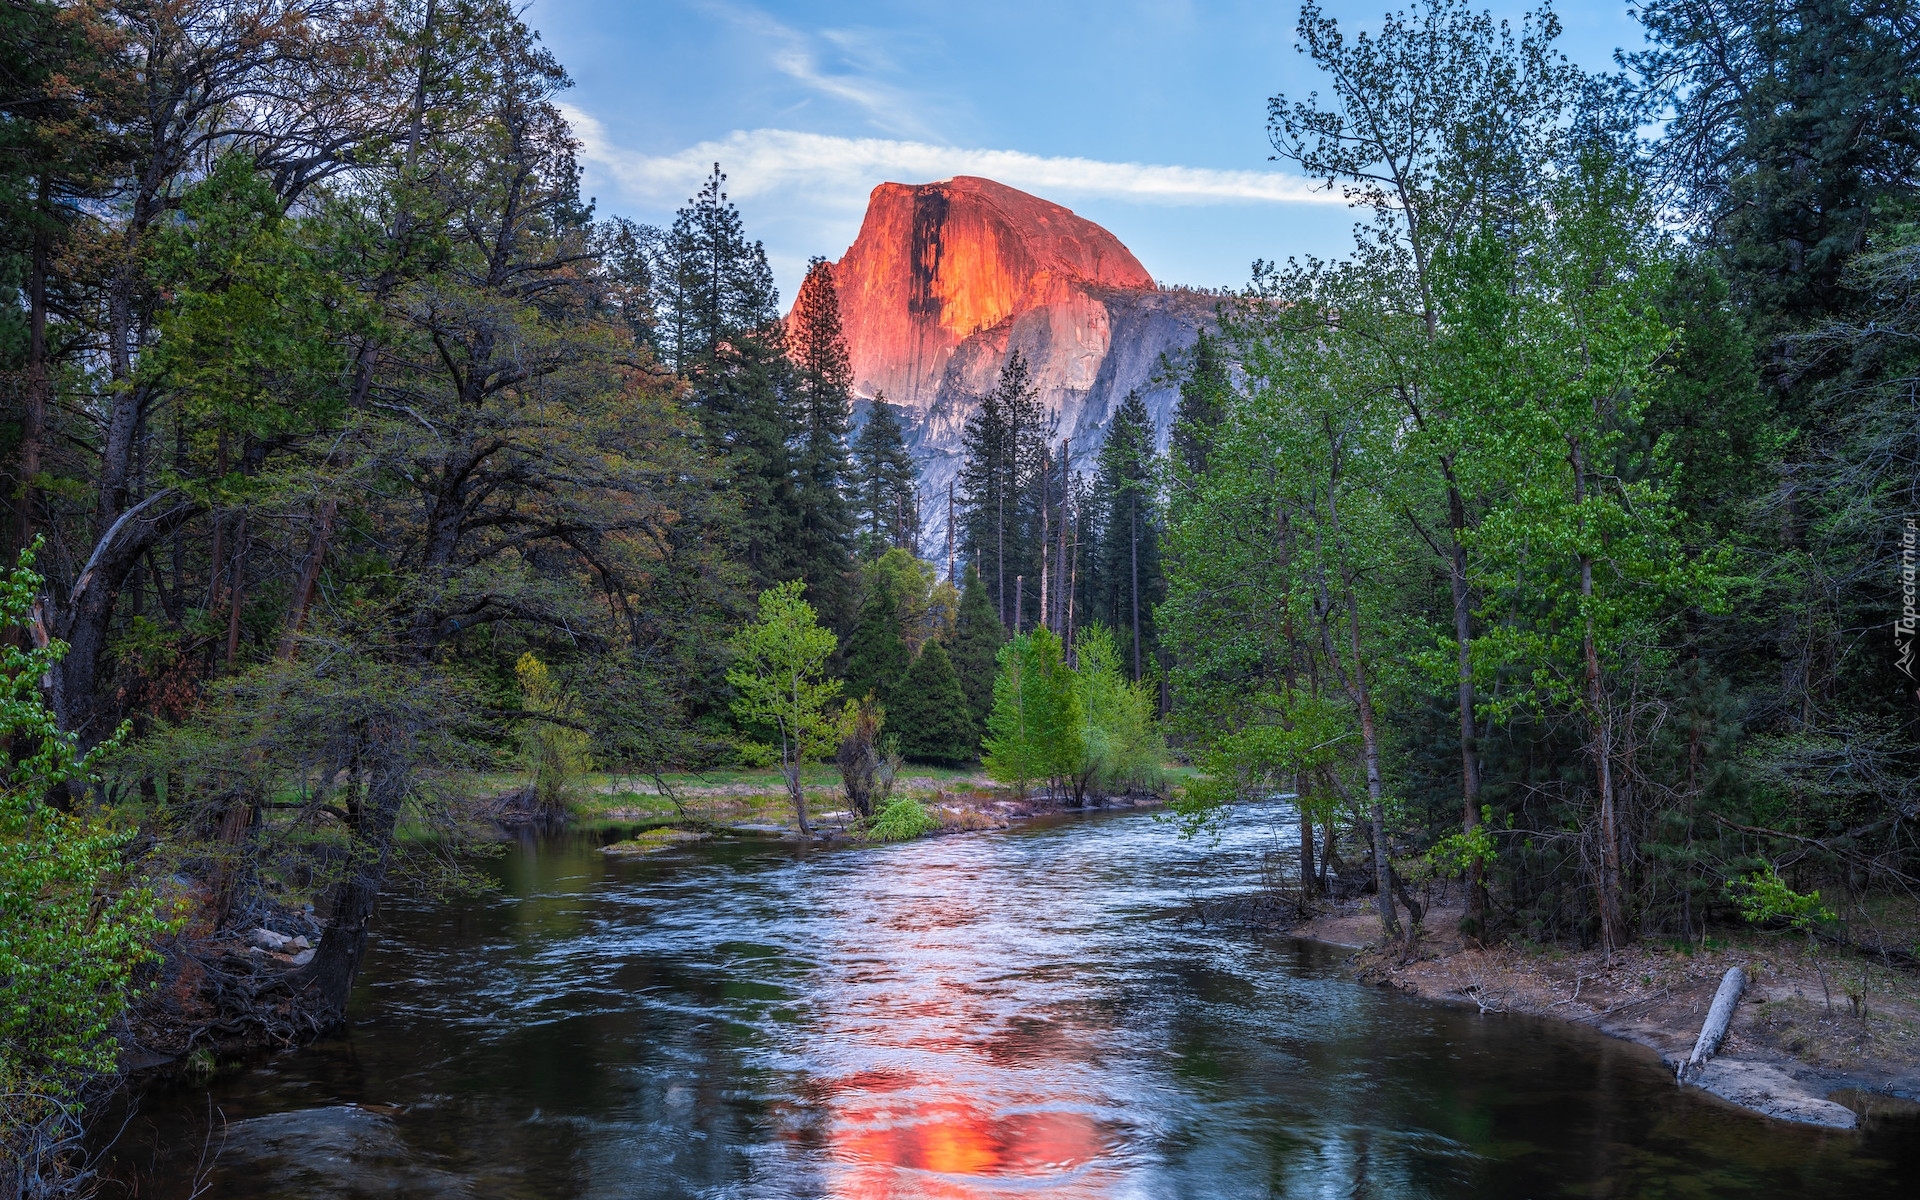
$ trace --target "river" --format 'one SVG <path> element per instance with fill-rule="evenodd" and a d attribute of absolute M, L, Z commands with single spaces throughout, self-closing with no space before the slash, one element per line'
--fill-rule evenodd
<path fill-rule="evenodd" d="M 1920 1175 L 1920 1125 L 1881 1119 L 1861 1133 L 1823 1133 L 1770 1123 L 1673 1084 L 1652 1053 L 1577 1027 L 1425 1003 L 1347 979 L 1338 950 L 1197 919 L 1197 904 L 1257 886 L 1261 850 L 1288 837 L 1288 811 L 1242 811 L 1217 840 L 1184 841 L 1150 814 L 1099 814 L 873 849 L 807 851 L 772 842 L 720 840 L 633 859 L 607 857 L 585 833 L 517 846 L 493 865 L 499 889 L 472 901 L 386 901 L 344 1035 L 189 1083 L 150 1089 L 113 1150 L 110 1174 L 123 1191 L 145 1197 L 319 1198 L 372 1197 L 1796 1197 L 1910 1195 Z"/>

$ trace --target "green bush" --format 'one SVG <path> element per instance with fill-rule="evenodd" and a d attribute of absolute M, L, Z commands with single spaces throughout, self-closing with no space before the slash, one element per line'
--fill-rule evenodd
<path fill-rule="evenodd" d="M 58 1178 L 91 1083 L 117 1068 L 117 1046 L 110 1029 L 126 1009 L 136 968 L 154 957 L 150 943 L 166 929 L 151 891 L 124 881 L 121 852 L 134 834 L 95 812 L 66 813 L 48 803 L 52 788 L 67 780 L 89 780 L 90 762 L 80 757 L 72 735 L 59 731 L 38 684 L 67 649 L 56 642 L 30 652 L 9 644 L 0 657 L 0 733 L 8 738 L 17 759 L 0 785 L 0 1036 L 0 1146 L 11 1181 L 30 1193 Z M 19 564 L 0 584 L 0 628 L 25 628 L 40 579 L 31 571 L 32 553 L 23 551 Z"/>
<path fill-rule="evenodd" d="M 866 837 L 874 841 L 907 841 L 926 835 L 938 828 L 939 822 L 918 800 L 903 797 L 889 802 L 866 828 Z"/>

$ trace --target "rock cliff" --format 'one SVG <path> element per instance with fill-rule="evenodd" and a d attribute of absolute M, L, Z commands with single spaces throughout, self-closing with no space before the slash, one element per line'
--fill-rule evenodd
<path fill-rule="evenodd" d="M 922 471 L 928 551 L 944 547 L 946 486 L 957 471 L 962 431 L 979 394 L 992 387 L 1009 354 L 1018 348 L 1031 364 L 1042 403 L 1058 417 L 1058 438 L 1070 437 L 1076 467 L 1089 466 L 1113 411 L 1130 390 L 1140 390 L 1164 437 L 1178 391 L 1160 370 L 1162 353 L 1183 351 L 1214 315 L 1214 296 L 1157 286 L 1140 262 L 1110 232 L 1058 205 L 986 179 L 965 176 L 925 185 L 883 184 L 874 189 L 858 238 L 833 269 L 858 397 L 881 397 L 906 410 L 910 448 Z"/>

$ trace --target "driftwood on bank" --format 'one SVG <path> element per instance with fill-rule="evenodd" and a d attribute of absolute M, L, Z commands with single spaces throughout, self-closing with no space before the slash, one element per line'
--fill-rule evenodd
<path fill-rule="evenodd" d="M 1725 1038 L 1736 1007 L 1747 981 L 1743 970 L 1736 966 L 1726 972 L 1716 992 L 1692 1053 L 1676 1074 L 1683 1082 L 1689 1073 L 1698 1070 L 1717 1052 Z"/>

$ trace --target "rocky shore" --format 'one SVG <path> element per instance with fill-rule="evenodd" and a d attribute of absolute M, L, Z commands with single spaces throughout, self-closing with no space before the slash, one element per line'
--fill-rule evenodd
<path fill-rule="evenodd" d="M 1767 1118 L 1844 1130 L 1880 1114 L 1920 1112 L 1920 979 L 1854 957 L 1814 957 L 1801 939 L 1681 947 L 1641 944 L 1609 956 L 1597 949 L 1574 952 L 1552 947 L 1480 946 L 1453 932 L 1462 911 L 1441 905 L 1426 914 L 1421 937 L 1410 952 L 1401 942 L 1382 946 L 1379 920 L 1369 901 L 1349 902 L 1291 926 L 1294 935 L 1355 950 L 1350 962 L 1358 978 L 1441 1002 L 1475 1005 L 1484 1014 L 1521 1013 L 1577 1022 L 1653 1049 L 1676 1074 L 1693 1048 L 1716 990 L 1729 967 L 1742 967 L 1748 979 L 1723 1047 L 1704 1069 L 1689 1073 L 1685 1083 Z"/>

